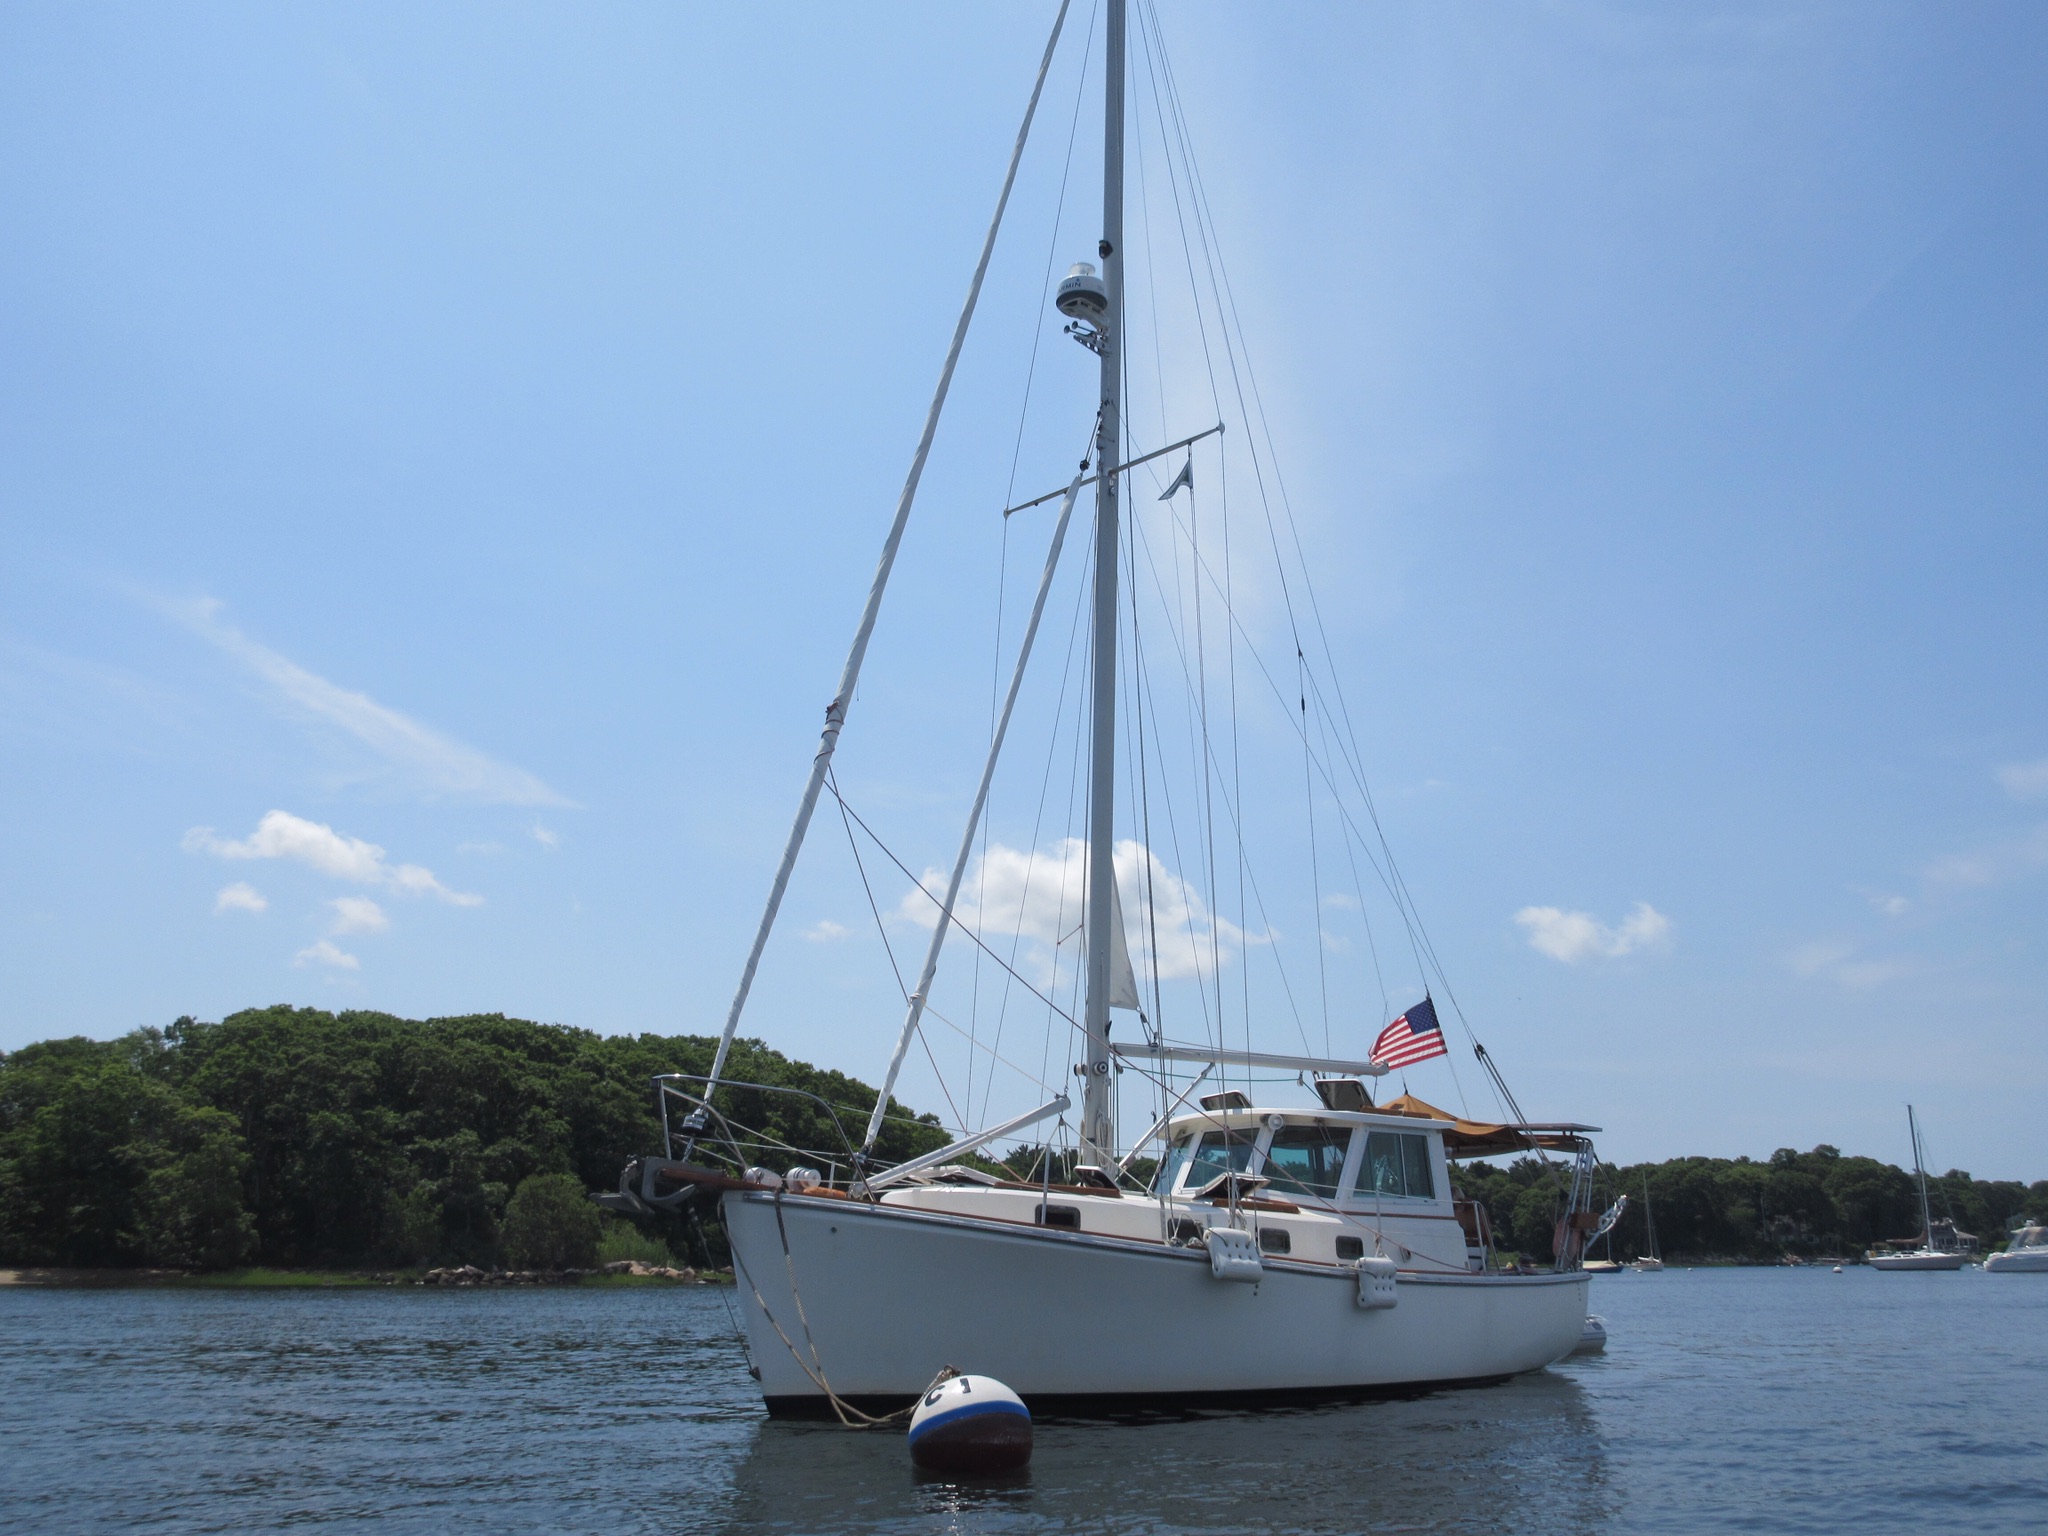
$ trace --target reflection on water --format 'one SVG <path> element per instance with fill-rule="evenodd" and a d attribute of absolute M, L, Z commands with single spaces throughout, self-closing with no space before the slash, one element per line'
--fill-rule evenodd
<path fill-rule="evenodd" d="M 1002 1485 L 919 1479 L 900 1431 L 766 1422 L 720 1293 L 707 1288 L 612 1291 L 51 1292 L 0 1288 L 0 1530 L 37 1532 L 448 1531 L 747 1536 L 1100 1533 L 1433 1532 L 1922 1532 L 1933 1526 L 2037 1530 L 2048 1500 L 2048 1276 L 1746 1270 L 1600 1278 L 1592 1294 L 1612 1333 L 1609 1352 L 1497 1387 L 1365 1405 L 1135 1422 L 1041 1422 L 1029 1475 Z"/>
<path fill-rule="evenodd" d="M 1598 1530 L 1610 1528 L 1611 1505 L 1597 1420 L 1584 1388 L 1568 1377 L 1546 1372 L 1493 1388 L 1449 1392 L 1421 1399 L 1247 1414 L 1217 1413 L 1142 1423 L 1041 1422 L 1028 1477 L 1001 1485 L 911 1478 L 900 1432 L 850 1433 L 831 1425 L 761 1424 L 736 1475 L 723 1531 L 1075 1531 L 1276 1532 Z"/>

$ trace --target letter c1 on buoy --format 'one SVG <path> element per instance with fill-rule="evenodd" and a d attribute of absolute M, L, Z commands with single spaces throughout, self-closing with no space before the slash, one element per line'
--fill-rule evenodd
<path fill-rule="evenodd" d="M 1031 1455 L 1033 1435 L 1030 1413 L 1019 1397 L 1002 1383 L 986 1376 L 956 1375 L 935 1384 L 923 1395 L 910 1421 L 908 1440 L 913 1464 L 924 1470 L 953 1473 L 984 1474 L 1012 1472 L 1025 1467 Z"/>

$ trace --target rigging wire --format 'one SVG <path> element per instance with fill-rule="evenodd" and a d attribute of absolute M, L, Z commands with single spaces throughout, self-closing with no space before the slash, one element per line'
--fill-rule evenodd
<path fill-rule="evenodd" d="M 1011 936 L 1009 961 L 1014 962 L 1023 943 L 1022 923 L 1037 872 L 1037 853 L 1049 798 L 1052 772 L 1059 744 L 1059 723 L 1064 719 L 1068 692 L 1072 683 L 1086 588 L 1085 583 L 1076 585 L 1075 601 L 1056 704 L 1052 715 L 1054 729 L 1048 734 L 1044 765 L 1018 909 L 1018 927 Z M 999 1047 L 1007 1019 L 1012 984 L 1006 978 L 998 1015 L 996 1043 Z M 994 1066 L 992 1061 L 983 1089 L 984 1114 L 993 1090 Z M 1043 1048 L 1049 1052 L 1051 1035 L 1048 1027 Z M 1041 1074 L 1047 1069 L 1042 1059 Z M 1015 972 L 1006 963 L 1005 970 Z"/>
<path fill-rule="evenodd" d="M 836 785 L 828 780 L 827 787 L 844 814 L 865 834 L 874 845 L 912 884 L 913 888 L 937 905 L 938 900 L 841 795 Z M 1072 1015 L 1058 1009 L 1057 1004 L 1007 965 L 986 944 L 972 926 L 960 923 L 956 917 L 955 924 L 969 939 L 981 947 L 1021 985 L 1038 997 L 1076 1029 L 1084 1028 Z"/>
<path fill-rule="evenodd" d="M 1250 853 L 1248 819 L 1257 809 L 1245 791 L 1245 731 L 1250 721 L 1237 675 L 1240 646 L 1256 674 L 1263 677 L 1301 743 L 1311 902 L 1316 924 L 1317 976 L 1326 1055 L 1333 1049 L 1329 958 L 1322 928 L 1321 850 L 1324 822 L 1316 804 L 1318 780 L 1332 798 L 1334 814 L 1329 827 L 1342 844 L 1365 928 L 1372 967 L 1386 1017 L 1391 1011 L 1386 975 L 1365 896 L 1358 856 L 1362 851 L 1396 910 L 1426 988 L 1432 980 L 1448 1002 L 1502 1100 L 1522 1119 L 1494 1063 L 1477 1041 L 1436 948 L 1424 926 L 1405 875 L 1396 862 L 1365 773 L 1358 729 L 1336 668 L 1334 649 L 1315 589 L 1230 278 L 1216 232 L 1213 208 L 1197 163 L 1176 80 L 1153 0 L 1139 0 L 1137 31 L 1158 134 L 1156 155 L 1149 149 L 1143 108 L 1135 112 L 1140 216 L 1147 279 L 1156 278 L 1150 167 L 1156 157 L 1170 188 L 1173 219 L 1178 231 L 1210 398 L 1220 420 L 1226 392 L 1235 400 L 1235 414 L 1251 429 L 1244 435 L 1265 539 L 1252 538 L 1251 549 L 1264 542 L 1271 555 L 1297 665 L 1292 700 L 1286 697 L 1239 611 L 1241 598 L 1261 585 L 1253 579 L 1239 592 L 1249 574 L 1237 556 L 1245 552 L 1229 494 L 1230 454 L 1219 451 L 1218 497 L 1205 529 L 1199 500 L 1190 486 L 1186 522 L 1170 507 L 1174 599 L 1170 598 L 1135 505 L 1120 557 L 1130 572 L 1130 646 L 1121 714 L 1137 751 L 1125 765 L 1145 855 L 1146 947 L 1154 1013 L 1163 1019 L 1162 961 L 1150 818 L 1154 755 L 1162 739 L 1156 681 L 1149 673 L 1137 578 L 1140 545 L 1187 691 L 1189 743 L 1199 774 L 1196 796 L 1196 851 L 1207 909 L 1207 933 L 1200 932 L 1194 907 L 1183 898 L 1185 927 L 1195 954 L 1206 948 L 1207 977 L 1197 971 L 1193 996 L 1200 1001 L 1206 1034 L 1220 1047 L 1238 1030 L 1229 1008 L 1240 1007 L 1245 1045 L 1253 1044 L 1250 914 L 1256 909 L 1271 959 L 1306 1050 L 1306 1026 Z M 1046 1005 L 1046 1052 L 1050 1055 L 1054 1017 L 1077 1029 L 1083 969 L 1063 964 L 1061 932 L 1065 927 L 1074 822 L 1086 731 L 1078 722 L 1074 730 L 1065 820 L 1069 835 L 1056 862 L 1040 858 L 1052 777 L 1067 719 L 1081 608 L 1079 595 L 1047 747 L 1015 927 L 1009 937 L 1007 962 L 979 933 L 967 930 L 976 947 L 968 1049 L 967 1107 L 973 1109 L 977 1054 L 985 1049 L 990 1055 L 981 1096 L 984 1117 L 988 1112 L 997 1064 L 1030 1075 L 999 1054 L 1011 1000 L 1017 985 Z M 1058 870 L 1051 978 L 1043 991 L 1025 980 L 1014 965 L 1025 942 L 1034 883 L 1043 877 L 1049 864 Z M 1223 898 L 1230 854 L 1217 843 L 1226 834 L 1235 844 L 1235 929 L 1244 950 L 1241 984 L 1226 998 Z M 1159 285 L 1154 279 L 1146 284 L 1153 370 L 1162 434 L 1167 431 L 1167 390 Z M 1080 103 L 1092 57 L 1092 27 L 1089 53 L 1084 54 L 1062 177 L 1055 231 L 1042 278 L 1042 290 L 1050 287 L 1072 165 Z M 984 1045 L 979 1032 L 980 972 L 984 956 L 1005 971 L 992 1038 Z M 1042 334 L 1034 332 L 1005 499 L 1014 494 L 1027 418 L 1032 407 Z M 1160 761 L 1158 787 L 1178 869 L 1188 869 L 1165 763 Z M 982 862 L 977 884 L 978 905 L 986 902 L 992 828 L 986 821 L 981 830 Z M 997 652 L 1000 657 L 1008 541 L 1004 541 L 996 611 Z M 862 829 L 906 876 L 910 872 L 863 822 Z M 1121 348 L 1127 398 L 1134 345 Z M 844 815 L 860 821 L 841 798 L 835 781 L 831 787 Z M 1318 645 L 1318 660 L 1311 664 L 1305 652 L 1309 643 Z M 881 918 L 871 888 L 868 899 L 879 929 Z M 1128 422 L 1120 433 L 1119 454 L 1128 446 Z M 1461 1102 L 1464 1097 L 1454 1061 L 1450 1064 Z M 1212 542 L 1206 556 L 1200 541 L 1205 531 Z M 1062 1008 L 1055 997 L 1067 993 L 1071 1007 Z M 1182 582 L 1183 543 L 1189 579 Z M 1208 673 L 1213 662 L 1219 674 L 1213 685 Z M 1041 1086 L 1050 1060 L 1041 1063 Z M 1092 635 L 1082 653 L 1092 655 Z M 1329 670 L 1327 685 L 1319 672 Z"/>
<path fill-rule="evenodd" d="M 1221 331 L 1243 420 L 1251 427 L 1254 417 L 1272 458 L 1274 477 L 1320 648 L 1330 671 L 1344 733 L 1350 737 L 1351 751 L 1345 755 L 1371 819 L 1396 892 L 1396 901 L 1426 974 L 1433 973 L 1479 1058 L 1486 1064 L 1505 1103 L 1512 1107 L 1512 1098 L 1476 1037 L 1393 856 L 1363 774 L 1356 729 L 1335 663 L 1334 655 L 1274 447 L 1271 427 L 1243 333 L 1241 317 L 1220 246 L 1214 239 L 1214 214 L 1187 133 L 1179 92 L 1152 0 L 1140 0 L 1140 14 L 1150 22 L 1139 29 L 1148 36 L 1147 60 L 1156 52 L 1167 101 L 1178 137 L 1204 255 L 1224 316 Z M 1285 562 L 1280 555 L 1255 434 L 1248 432 L 1246 439 L 1258 479 L 1292 627 L 1296 624 Z M 1239 351 L 1243 350 L 1243 378 L 1238 377 Z M 1250 407 L 1246 403 L 1246 381 L 1249 385 Z"/>
<path fill-rule="evenodd" d="M 904 1002 L 908 1005 L 909 995 L 869 881 L 850 825 L 846 825 L 847 838 L 876 927 Z M 957 1120 L 961 1118 L 959 1108 L 954 1102 L 929 1045 L 920 1032 L 920 1040 L 939 1086 Z M 849 813 L 836 783 L 836 773 L 828 767 L 826 778 L 827 787 L 841 810 L 843 825 Z"/>
<path fill-rule="evenodd" d="M 1305 1051 L 1313 1051 L 1287 971 L 1276 950 L 1273 957 L 1276 971 L 1279 977 Z M 1255 875 L 1246 859 L 1244 871 L 1254 904 L 1258 907 L 1263 936 L 1270 947 L 1274 929 Z M 1243 824 L 1233 797 L 1227 792 L 1222 792 L 1222 804 L 1231 829 L 1241 847 L 1243 843 Z M 1218 915 L 1212 910 L 1209 914 L 1212 963 L 1220 968 L 1220 929 Z M 1216 777 L 1221 777 L 1221 765 L 1211 751 L 1205 763 Z M 1193 693 L 1193 686 L 1188 674 L 1185 649 L 1181 648 L 1183 679 Z M 1248 941 L 1249 935 L 1244 923 L 1234 925 L 1241 938 Z M 1168 629 L 1180 647 L 1180 637 L 1169 620 Z"/>
<path fill-rule="evenodd" d="M 1324 1037 L 1326 1055 L 1332 1052 L 1330 1023 L 1327 948 L 1322 926 L 1323 921 L 1318 846 L 1315 818 L 1315 797 L 1306 726 L 1307 704 L 1304 660 L 1298 646 L 1296 650 L 1300 707 L 1303 719 L 1303 774 L 1314 919 L 1316 926 L 1315 942 Z"/>

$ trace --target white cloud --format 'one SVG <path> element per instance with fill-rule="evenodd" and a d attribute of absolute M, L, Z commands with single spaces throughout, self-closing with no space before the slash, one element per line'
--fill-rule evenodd
<path fill-rule="evenodd" d="M 224 859 L 286 859 L 299 862 L 329 876 L 359 884 L 380 885 L 406 895 L 432 895 L 455 906 L 481 905 L 482 896 L 453 891 L 442 885 L 429 870 L 417 865 L 388 865 L 383 847 L 335 832 L 332 828 L 276 809 L 265 814 L 254 831 L 246 840 L 223 839 L 210 827 L 194 827 L 182 839 L 186 851 L 205 852 Z"/>
<path fill-rule="evenodd" d="M 560 841 L 559 834 L 537 821 L 531 829 L 531 837 L 545 849 L 552 851 L 557 849 Z"/>
<path fill-rule="evenodd" d="M 214 910 L 216 914 L 232 911 L 246 911 L 252 913 L 261 913 L 268 908 L 268 900 L 252 886 L 244 882 L 236 882 L 221 889 L 217 895 Z"/>
<path fill-rule="evenodd" d="M 826 943 L 839 941 L 847 937 L 850 931 L 846 926 L 829 919 L 822 919 L 803 934 L 806 940 L 813 943 Z"/>
<path fill-rule="evenodd" d="M 2022 835 L 2009 839 L 2001 844 L 1969 853 L 1945 856 L 1926 869 L 1926 878 L 1935 886 L 1952 887 L 1990 886 L 2023 876 L 2048 865 L 2048 824 L 2041 824 Z"/>
<path fill-rule="evenodd" d="M 1832 941 L 1815 941 L 1799 946 L 1786 957 L 1786 963 L 1795 974 L 1805 977 L 1821 975 L 1854 954 L 1854 945 Z"/>
<path fill-rule="evenodd" d="M 1514 921 L 1526 930 L 1530 947 L 1569 965 L 1593 958 L 1617 958 L 1643 950 L 1667 946 L 1672 928 L 1670 919 L 1641 901 L 1618 926 L 1608 927 L 1589 913 L 1544 906 L 1528 906 L 1514 914 Z"/>
<path fill-rule="evenodd" d="M 1827 980 L 1853 990 L 1867 990 L 1911 974 L 1912 967 L 1904 961 L 1860 958 L 1856 945 L 1838 941 L 1821 940 L 1799 946 L 1786 957 L 1788 968 L 1803 978 Z"/>
<path fill-rule="evenodd" d="M 390 928 L 389 918 L 375 901 L 367 897 L 343 896 L 331 900 L 329 904 L 337 916 L 329 932 L 343 934 L 354 932 L 380 932 Z"/>
<path fill-rule="evenodd" d="M 1911 903 L 1904 896 L 1896 894 L 1873 894 L 1870 898 L 1873 906 L 1884 915 L 1895 917 L 1903 915 L 1910 907 Z"/>
<path fill-rule="evenodd" d="M 572 803 L 528 771 L 499 762 L 357 692 L 343 689 L 249 638 L 219 619 L 220 601 L 204 597 L 192 602 L 158 604 L 168 615 L 233 658 L 260 679 L 290 708 L 346 732 L 394 766 L 416 775 L 431 792 L 492 803 L 565 806 Z"/>
<path fill-rule="evenodd" d="M 1083 839 L 1067 838 L 1038 853 L 994 843 L 967 873 L 956 912 L 957 919 L 987 939 L 1014 933 L 1039 947 L 1038 963 L 1049 977 L 1062 945 L 1074 938 L 1082 917 L 1087 845 Z M 1134 969 L 1141 978 L 1151 973 L 1151 946 L 1156 931 L 1159 976 L 1165 980 L 1209 975 L 1218 963 L 1228 963 L 1248 944 L 1268 942 L 1267 935 L 1252 935 L 1208 911 L 1198 893 L 1135 840 L 1116 842 L 1112 856 Z M 921 882 L 931 896 L 906 891 L 894 914 L 929 930 L 935 923 L 946 874 L 928 869 Z M 1157 905 L 1149 920 L 1145 906 L 1148 894 Z"/>
<path fill-rule="evenodd" d="M 320 939 L 294 956 L 294 964 L 302 966 L 315 964 L 337 969 L 354 971 L 360 969 L 360 963 L 357 957 L 341 950 L 328 939 Z"/>
<path fill-rule="evenodd" d="M 203 851 L 228 859 L 293 859 L 331 876 L 360 883 L 375 883 L 383 879 L 385 851 L 379 846 L 335 833 L 332 828 L 275 809 L 265 814 L 252 836 L 238 841 L 219 838 L 212 828 L 196 827 L 187 832 L 182 844 L 187 851 Z"/>
<path fill-rule="evenodd" d="M 2048 758 L 2031 763 L 2004 765 L 1995 770 L 1998 780 L 2011 798 L 2024 800 L 2048 796 Z"/>

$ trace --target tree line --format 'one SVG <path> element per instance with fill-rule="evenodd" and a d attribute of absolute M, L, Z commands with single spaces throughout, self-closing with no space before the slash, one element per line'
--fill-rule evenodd
<path fill-rule="evenodd" d="M 0 1265 L 355 1268 L 473 1262 L 486 1268 L 520 1256 L 507 1248 L 508 1212 L 514 1238 L 572 1181 L 586 1191 L 613 1189 L 629 1156 L 661 1152 L 661 1129 L 650 1084 L 656 1073 L 707 1073 L 716 1042 L 703 1036 L 614 1036 L 488 1014 L 412 1021 L 380 1013 L 272 1006 L 205 1023 L 188 1018 L 107 1041 L 59 1038 L 0 1056 Z M 722 1090 L 718 1105 L 735 1120 L 792 1147 L 833 1147 L 844 1129 L 857 1140 L 875 1100 L 874 1088 L 739 1039 L 725 1068 L 730 1080 L 803 1090 L 822 1102 L 744 1087 Z M 945 1144 L 945 1131 L 893 1102 L 877 1152 L 891 1162 Z M 724 1244 L 714 1228 L 686 1235 L 671 1218 L 645 1222 L 649 1235 L 686 1251 L 707 1241 L 716 1260 Z"/>
<path fill-rule="evenodd" d="M 1874 1243 L 1920 1234 L 1919 1195 L 1910 1171 L 1823 1144 L 1807 1152 L 1780 1148 L 1766 1160 L 1683 1157 L 1657 1163 L 1600 1166 L 1595 1183 L 1596 1202 L 1605 1207 L 1624 1194 L 1631 1200 L 1613 1230 L 1592 1251 L 1626 1262 L 1648 1252 L 1645 1192 L 1659 1250 L 1665 1258 L 1762 1260 L 1858 1255 Z M 1548 1260 L 1567 1169 L 1554 1157 L 1548 1164 L 1531 1155 L 1501 1166 L 1471 1162 L 1455 1169 L 1452 1182 L 1488 1207 L 1499 1248 Z M 1979 1235 L 1987 1252 L 2002 1245 L 2007 1221 L 2017 1214 L 2048 1220 L 2048 1182 L 1982 1181 L 1959 1169 L 1928 1179 L 1929 1204 L 1935 1220 L 1952 1219 L 1960 1230 Z"/>
<path fill-rule="evenodd" d="M 657 1073 L 706 1073 L 716 1044 L 708 1036 L 615 1036 L 487 1014 L 413 1021 L 381 1013 L 275 1007 L 136 1031 L 115 1040 L 52 1039 L 0 1056 L 0 1265 L 345 1268 L 553 1260 L 587 1251 L 598 1218 L 580 1216 L 581 1193 L 613 1188 L 628 1157 L 662 1150 L 651 1081 Z M 1848 1252 L 1918 1231 L 1918 1200 L 1909 1173 L 1824 1145 L 1806 1154 L 1783 1148 L 1765 1161 L 1695 1158 L 1600 1169 L 1598 1198 L 1634 1197 L 1610 1240 L 1616 1259 L 1645 1251 L 1644 1181 L 1665 1255 L 1762 1259 Z M 763 1133 L 757 1160 L 781 1170 L 805 1150 L 857 1140 L 876 1097 L 873 1087 L 737 1040 L 726 1077 L 718 1104 L 735 1122 Z M 1562 1189 L 1560 1165 L 1533 1157 L 1459 1166 L 1453 1182 L 1489 1208 L 1499 1248 L 1547 1260 Z M 1933 1211 L 1995 1244 L 2013 1214 L 2048 1218 L 2048 1182 L 1980 1181 L 1954 1170 L 1929 1181 Z M 638 1236 L 713 1263 L 724 1260 L 714 1209 L 692 1228 L 666 1215 L 642 1220 Z M 939 1121 L 892 1102 L 877 1156 L 890 1163 L 945 1144 Z M 1035 1179 L 1041 1148 L 1019 1147 L 993 1168 Z"/>

